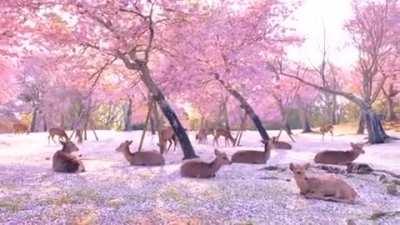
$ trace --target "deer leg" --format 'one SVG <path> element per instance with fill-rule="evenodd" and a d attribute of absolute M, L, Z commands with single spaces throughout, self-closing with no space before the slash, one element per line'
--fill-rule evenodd
<path fill-rule="evenodd" d="M 168 140 L 169 145 L 167 149 L 167 151 L 168 153 L 172 145 L 172 140 L 170 140 L 172 139 Z"/>

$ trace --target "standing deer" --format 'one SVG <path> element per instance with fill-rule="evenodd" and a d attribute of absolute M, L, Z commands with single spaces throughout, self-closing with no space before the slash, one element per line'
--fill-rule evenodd
<path fill-rule="evenodd" d="M 117 152 L 121 152 L 129 163 L 132 165 L 141 166 L 153 166 L 164 165 L 165 161 L 163 157 L 160 153 L 156 151 L 138 152 L 131 153 L 129 147 L 132 143 L 132 141 L 124 141 L 116 150 Z"/>
<path fill-rule="evenodd" d="M 226 154 L 215 149 L 215 154 L 216 158 L 211 162 L 209 163 L 201 161 L 195 159 L 184 162 L 181 166 L 180 171 L 182 177 L 201 178 L 210 178 L 215 177 L 217 172 L 223 165 L 227 165 L 230 164 L 230 161 Z"/>
<path fill-rule="evenodd" d="M 232 144 L 232 147 L 235 143 L 235 140 L 231 134 L 231 133 L 228 129 L 224 128 L 217 128 L 214 133 L 214 145 L 217 144 L 215 145 L 219 146 L 219 137 L 223 136 L 225 139 L 225 146 L 229 146 L 228 145 L 229 140 Z"/>
<path fill-rule="evenodd" d="M 320 132 L 322 135 L 322 141 L 324 141 L 324 138 L 325 134 L 329 132 L 331 134 L 331 138 L 333 138 L 334 133 L 333 135 L 334 126 L 331 124 L 325 124 L 327 125 L 322 125 L 320 128 Z"/>
<path fill-rule="evenodd" d="M 272 137 L 272 148 L 277 149 L 284 149 L 288 150 L 292 149 L 292 147 L 289 143 L 281 141 L 279 141 L 278 137 Z"/>
<path fill-rule="evenodd" d="M 50 139 L 54 142 L 55 142 L 54 137 L 57 136 L 59 140 L 63 139 L 65 141 L 69 141 L 69 138 L 66 133 L 64 129 L 62 128 L 50 128 L 48 132 L 49 134 L 48 138 L 48 142 L 50 143 Z"/>
<path fill-rule="evenodd" d="M 354 161 L 360 154 L 364 154 L 365 152 L 363 149 L 364 144 L 360 143 L 359 144 L 351 143 L 350 144 L 353 150 L 347 151 L 334 151 L 328 150 L 317 153 L 315 157 L 314 158 L 314 163 L 329 164 L 346 165 Z"/>
<path fill-rule="evenodd" d="M 195 137 L 199 144 L 203 143 L 207 143 L 207 138 L 209 134 L 213 134 L 214 133 L 213 129 L 207 129 L 201 128 L 197 134 L 196 133 L 196 137 Z"/>
<path fill-rule="evenodd" d="M 80 160 L 75 156 L 71 154 L 71 153 L 79 151 L 78 147 L 72 142 L 68 140 L 67 142 L 59 141 L 62 145 L 62 149 L 56 152 L 53 156 L 53 170 L 56 172 L 72 173 L 81 172 L 85 172 L 85 169 L 83 164 L 81 160 Z"/>
<path fill-rule="evenodd" d="M 306 171 L 310 166 L 310 164 L 298 165 L 291 163 L 289 169 L 293 172 L 295 181 L 297 185 L 300 190 L 300 194 L 307 198 L 323 200 L 328 201 L 333 201 L 353 204 L 355 200 L 358 195 L 356 191 L 348 184 L 337 176 L 333 174 L 328 174 L 314 177 L 306 176 Z"/>
<path fill-rule="evenodd" d="M 271 146 L 269 142 L 267 141 L 262 141 L 264 144 L 264 151 L 246 150 L 237 151 L 237 152 L 232 155 L 231 162 L 233 163 L 237 163 L 258 164 L 265 164 L 270 157 L 271 153 Z"/>
<path fill-rule="evenodd" d="M 14 123 L 13 126 L 13 130 L 15 134 L 22 134 L 24 133 L 29 134 L 29 130 L 28 126 L 22 123 L 18 122 L 19 123 Z"/>
<path fill-rule="evenodd" d="M 177 138 L 172 128 L 173 127 L 167 127 L 161 130 L 159 135 L 160 137 L 160 144 L 159 142 L 160 150 L 161 154 L 162 154 L 169 151 L 173 143 L 174 147 L 173 150 L 175 151 L 177 143 Z M 169 142 L 169 145 L 167 149 L 166 148 L 167 142 Z"/>

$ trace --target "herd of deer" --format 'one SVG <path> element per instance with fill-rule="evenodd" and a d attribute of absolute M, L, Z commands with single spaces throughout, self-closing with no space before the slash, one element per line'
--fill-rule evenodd
<path fill-rule="evenodd" d="M 264 145 L 264 151 L 248 150 L 241 150 L 234 153 L 229 159 L 226 153 L 220 151 L 215 149 L 215 159 L 211 162 L 206 162 L 198 159 L 188 160 L 183 163 L 180 168 L 180 173 L 182 177 L 198 178 L 210 178 L 215 177 L 217 172 L 222 166 L 234 163 L 257 164 L 265 164 L 270 157 L 272 149 L 290 149 L 293 147 L 288 143 L 280 141 L 276 136 L 267 141 L 261 141 Z M 306 170 L 311 166 L 308 163 L 303 165 L 290 163 L 289 168 L 293 173 L 297 185 L 300 190 L 300 194 L 307 198 L 348 203 L 354 203 L 358 193 L 346 182 L 335 175 L 331 174 L 316 176 L 306 176 Z M 56 152 L 52 157 L 53 170 L 57 172 L 72 173 L 84 172 L 85 168 L 83 162 L 80 157 L 73 154 L 80 150 L 69 138 L 64 129 L 60 128 L 50 128 L 49 133 L 48 140 L 54 140 L 56 135 L 62 145 L 62 149 Z M 116 151 L 122 153 L 125 158 L 131 165 L 138 166 L 160 166 L 165 165 L 165 160 L 162 153 L 155 151 L 143 151 L 131 152 L 130 147 L 133 141 L 125 141 L 116 148 Z M 352 150 L 346 151 L 334 151 L 328 150 L 317 153 L 314 158 L 314 163 L 344 165 L 349 165 L 361 154 L 365 153 L 363 149 L 363 144 L 357 144 L 351 143 Z M 200 143 L 206 143 L 208 134 L 214 135 L 214 144 L 219 145 L 219 138 L 224 137 L 226 146 L 230 142 L 234 146 L 235 140 L 229 130 L 223 128 L 213 129 L 200 129 L 196 136 L 196 140 Z M 171 127 L 160 131 L 160 147 L 165 146 L 169 141 L 168 151 L 173 144 L 176 149 L 177 139 Z M 13 128 L 16 133 L 28 133 L 28 126 L 21 124 L 14 124 Z M 320 131 L 323 138 L 326 133 L 330 133 L 333 137 L 333 125 L 321 126 Z"/>

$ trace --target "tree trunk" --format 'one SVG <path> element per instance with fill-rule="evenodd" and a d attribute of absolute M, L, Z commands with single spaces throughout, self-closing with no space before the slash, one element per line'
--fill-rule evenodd
<path fill-rule="evenodd" d="M 364 122 L 365 117 L 364 117 L 362 112 L 360 112 L 360 116 L 359 118 L 358 125 L 357 134 L 364 134 L 365 123 Z"/>
<path fill-rule="evenodd" d="M 154 135 L 156 134 L 156 124 L 153 114 L 150 118 L 150 126 L 151 134 Z"/>
<path fill-rule="evenodd" d="M 228 101 L 228 97 L 226 97 L 223 102 L 222 108 L 223 118 L 224 119 L 225 127 L 228 131 L 231 131 L 231 129 L 229 121 L 229 116 L 227 103 Z"/>
<path fill-rule="evenodd" d="M 46 132 L 47 132 L 48 128 L 47 121 L 46 117 L 44 113 L 42 113 L 43 125 L 43 131 Z"/>
<path fill-rule="evenodd" d="M 332 97 L 332 104 L 331 119 L 331 123 L 334 125 L 338 124 L 337 115 L 337 107 L 338 109 L 337 101 L 337 97 L 338 96 L 334 95 Z"/>
<path fill-rule="evenodd" d="M 30 128 L 30 132 L 35 132 L 36 130 L 37 119 L 38 109 L 39 108 L 35 107 L 34 106 L 32 114 L 32 118 Z"/>
<path fill-rule="evenodd" d="M 395 121 L 399 119 L 397 117 L 394 110 L 395 104 L 392 98 L 391 97 L 387 97 L 386 102 L 387 100 L 387 114 L 386 119 L 389 121 Z"/>
<path fill-rule="evenodd" d="M 239 92 L 233 89 L 230 85 L 225 83 L 224 81 L 220 79 L 218 74 L 213 74 L 215 75 L 215 79 L 220 82 L 221 85 L 234 97 L 240 102 L 240 106 L 249 116 L 252 120 L 260 135 L 262 139 L 262 140 L 267 141 L 269 140 L 269 137 L 264 127 L 263 126 L 261 121 L 258 116 L 253 109 Z"/>
<path fill-rule="evenodd" d="M 132 114 L 132 100 L 129 96 L 128 98 L 128 103 L 126 107 L 126 111 L 124 121 L 124 131 L 130 131 L 132 128 L 131 120 Z"/>
<path fill-rule="evenodd" d="M 368 132 L 368 137 L 369 143 L 374 144 L 380 143 L 384 143 L 386 138 L 388 138 L 388 136 L 385 132 L 381 123 L 381 119 L 380 118 L 377 114 L 370 110 L 363 110 L 362 112 L 364 119 Z"/>
<path fill-rule="evenodd" d="M 184 159 L 189 159 L 198 157 L 195 153 L 189 138 L 186 132 L 174 111 L 170 106 L 168 102 L 161 91 L 152 79 L 150 75 L 150 71 L 146 64 L 142 63 L 144 64 L 140 64 L 139 68 L 141 72 L 140 77 L 141 79 L 149 90 L 152 95 L 153 99 L 158 103 L 158 105 L 166 118 L 169 122 L 175 133 L 182 149 L 184 155 Z"/>
<path fill-rule="evenodd" d="M 311 127 L 308 114 L 308 110 L 304 108 L 299 109 L 301 110 L 301 115 L 303 128 L 302 133 L 309 133 L 313 132 L 311 128 Z"/>

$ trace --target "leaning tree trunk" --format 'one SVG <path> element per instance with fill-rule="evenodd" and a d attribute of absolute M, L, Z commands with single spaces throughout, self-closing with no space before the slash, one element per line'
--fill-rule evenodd
<path fill-rule="evenodd" d="M 218 74 L 214 74 L 215 79 L 234 97 L 240 102 L 240 106 L 248 115 L 252 120 L 260 135 L 264 141 L 268 141 L 269 137 L 264 127 L 263 126 L 261 121 L 258 116 L 253 109 L 239 92 L 232 88 L 231 86 L 220 79 Z"/>
<path fill-rule="evenodd" d="M 381 119 L 377 114 L 370 110 L 362 110 L 362 113 L 364 120 L 368 133 L 368 137 L 369 143 L 374 144 L 380 143 L 384 143 L 386 138 L 388 138 L 388 136 L 385 132 L 382 125 L 381 120 Z"/>
<path fill-rule="evenodd" d="M 184 155 L 184 159 L 189 159 L 198 157 L 195 152 L 188 136 L 186 132 L 173 109 L 171 107 L 165 97 L 161 91 L 152 79 L 150 75 L 150 71 L 146 64 L 142 63 L 139 67 L 140 73 L 141 71 L 140 77 L 143 82 L 149 90 L 152 95 L 153 99 L 157 102 L 161 110 L 173 129 L 176 135 L 182 149 Z"/>

